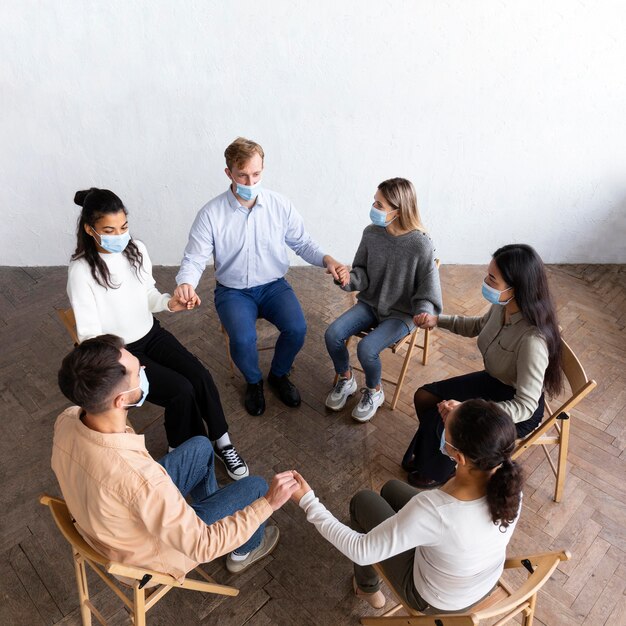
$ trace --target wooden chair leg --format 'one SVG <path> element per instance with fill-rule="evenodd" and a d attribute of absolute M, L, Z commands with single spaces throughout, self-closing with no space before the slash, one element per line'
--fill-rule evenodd
<path fill-rule="evenodd" d="M 83 558 L 78 553 L 74 553 L 74 561 L 76 578 L 82 622 L 83 626 L 91 626 L 92 620 L 91 611 L 89 607 L 89 598 L 85 562 Z"/>
<path fill-rule="evenodd" d="M 134 586 L 134 603 L 133 601 L 134 609 L 134 626 L 146 626 L 146 618 L 145 595 L 145 589 L 139 589 L 137 582 Z"/>
<path fill-rule="evenodd" d="M 425 366 L 427 362 L 429 354 L 429 341 L 430 329 L 424 329 L 424 333 L 422 363 Z"/>
<path fill-rule="evenodd" d="M 395 410 L 403 384 L 410 362 L 418 333 L 417 328 L 413 333 L 407 347 L 407 351 L 400 375 L 396 384 L 396 388 L 391 405 L 391 410 Z"/>
<path fill-rule="evenodd" d="M 231 356 L 230 347 L 229 337 L 224 326 L 221 324 L 221 331 L 223 335 L 227 357 L 231 373 L 231 377 L 234 377 L 235 375 L 234 363 Z"/>
<path fill-rule="evenodd" d="M 554 498 L 554 502 L 560 502 L 563 494 L 567 467 L 567 458 L 569 442 L 570 424 L 570 419 L 557 420 L 561 427 L 559 437 L 558 456 L 555 491 Z"/>

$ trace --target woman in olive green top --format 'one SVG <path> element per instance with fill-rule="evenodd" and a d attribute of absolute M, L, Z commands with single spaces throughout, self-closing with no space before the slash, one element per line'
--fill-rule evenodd
<path fill-rule="evenodd" d="M 461 402 L 475 397 L 498 402 L 516 424 L 518 436 L 522 437 L 536 428 L 544 414 L 544 390 L 550 395 L 556 395 L 562 387 L 561 341 L 555 312 L 542 260 L 533 248 L 524 244 L 511 244 L 498 249 L 494 254 L 482 287 L 482 294 L 493 306 L 481 317 L 419 315 L 415 322 L 423 328 L 441 327 L 463 336 L 478 337 L 477 344 L 483 358 L 484 370 L 425 385 L 417 390 L 413 399 L 420 426 L 405 455 L 401 466 L 409 472 L 409 482 L 416 487 L 429 488 L 443 484 L 454 473 L 454 463 L 439 450 L 445 420 L 450 411 Z"/>

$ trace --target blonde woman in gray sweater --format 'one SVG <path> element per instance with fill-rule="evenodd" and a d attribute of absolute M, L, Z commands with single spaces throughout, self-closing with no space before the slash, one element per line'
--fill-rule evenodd
<path fill-rule="evenodd" d="M 361 399 L 352 411 L 352 417 L 359 422 L 369 422 L 385 400 L 381 382 L 380 352 L 413 331 L 418 314 L 438 316 L 443 308 L 438 270 L 436 266 L 433 242 L 426 233 L 420 217 L 414 188 L 411 182 L 402 178 L 394 178 L 382 182 L 376 191 L 370 213 L 371 224 L 365 228 L 350 272 L 344 270 L 340 276 L 341 288 L 347 291 L 357 291 L 357 303 L 331 324 L 325 334 L 326 346 L 339 378 L 326 400 L 326 407 L 337 412 L 344 407 L 348 398 L 356 393 L 358 386 L 351 368 L 345 340 L 361 331 L 372 329 L 358 344 L 357 356 L 365 374 L 365 386 L 361 391 Z"/>

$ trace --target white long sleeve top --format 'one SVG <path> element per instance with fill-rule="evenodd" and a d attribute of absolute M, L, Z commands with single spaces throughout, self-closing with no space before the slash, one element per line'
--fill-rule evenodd
<path fill-rule="evenodd" d="M 100 253 L 110 272 L 111 281 L 117 288 L 106 288 L 98 284 L 93 278 L 89 265 L 85 259 L 78 259 L 69 263 L 67 291 L 75 316 L 79 341 L 107 333 L 118 335 L 128 344 L 144 337 L 153 326 L 153 313 L 168 310 L 169 293 L 161 294 L 156 287 L 152 272 L 152 264 L 145 246 L 140 240 L 133 240 L 143 256 L 143 266 L 138 276 L 123 253 Z"/>
<path fill-rule="evenodd" d="M 472 501 L 461 501 L 440 490 L 418 493 L 396 514 L 365 534 L 353 530 L 340 522 L 329 512 L 311 490 L 300 499 L 300 506 L 305 512 L 308 521 L 315 525 L 320 534 L 348 558 L 359 565 L 374 564 L 408 550 L 415 550 L 413 575 L 415 587 L 420 596 L 433 607 L 444 610 L 456 610 L 469 606 L 483 597 L 495 586 L 502 572 L 508 543 L 512 535 L 517 519 L 503 532 L 492 522 L 485 497 Z"/>

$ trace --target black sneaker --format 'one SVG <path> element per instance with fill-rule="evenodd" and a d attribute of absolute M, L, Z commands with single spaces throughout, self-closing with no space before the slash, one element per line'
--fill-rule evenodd
<path fill-rule="evenodd" d="M 286 375 L 279 377 L 270 372 L 268 376 L 268 384 L 277 391 L 280 399 L 284 404 L 290 407 L 298 407 L 301 403 L 301 398 L 298 390 L 294 384 L 290 382 L 289 375 Z"/>
<path fill-rule="evenodd" d="M 247 465 L 243 459 L 239 455 L 233 445 L 228 445 L 221 449 L 215 447 L 215 455 L 224 465 L 227 473 L 231 479 L 236 480 L 249 476 L 249 470 Z"/>
<path fill-rule="evenodd" d="M 245 396 L 245 408 L 250 415 L 257 416 L 262 415 L 265 410 L 265 400 L 263 390 L 263 382 L 262 380 L 257 383 L 253 384 L 248 383 Z"/>

